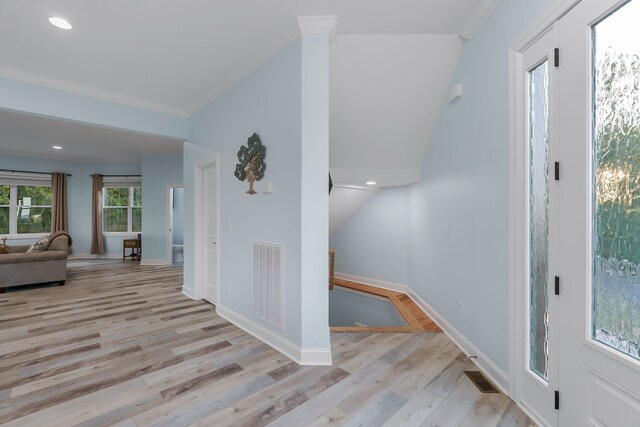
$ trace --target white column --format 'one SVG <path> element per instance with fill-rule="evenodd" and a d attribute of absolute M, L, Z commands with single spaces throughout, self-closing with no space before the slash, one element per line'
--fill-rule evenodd
<path fill-rule="evenodd" d="M 301 300 L 302 332 L 301 343 L 302 350 L 301 359 L 303 364 L 331 364 L 330 340 L 328 318 L 328 245 L 329 223 L 328 184 L 329 160 L 329 43 L 335 33 L 337 16 L 314 16 L 312 17 L 298 17 L 302 41 L 302 61 L 301 168 Z"/>

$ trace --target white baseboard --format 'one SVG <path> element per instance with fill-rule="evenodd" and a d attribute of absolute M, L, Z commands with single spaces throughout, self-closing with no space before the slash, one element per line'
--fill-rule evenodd
<path fill-rule="evenodd" d="M 83 254 L 71 253 L 73 254 L 69 254 L 68 258 L 69 260 L 82 259 L 121 259 L 122 257 L 121 255 L 115 254 L 104 254 L 100 255 L 96 254 Z"/>
<path fill-rule="evenodd" d="M 192 290 L 185 287 L 183 287 L 182 292 L 182 294 L 189 298 L 193 300 L 196 300 L 195 295 L 194 295 Z"/>
<path fill-rule="evenodd" d="M 147 266 L 165 266 L 173 264 L 169 260 L 165 259 L 145 259 L 143 258 L 140 263 L 140 265 Z"/>
<path fill-rule="evenodd" d="M 332 365 L 331 348 L 319 349 L 303 348 L 282 337 L 240 314 L 232 310 L 217 304 L 215 309 L 219 315 L 291 359 L 295 362 L 301 365 Z"/>
<path fill-rule="evenodd" d="M 444 332 L 467 356 L 476 356 L 476 359 L 471 359 L 474 363 L 505 395 L 509 396 L 510 385 L 509 376 L 494 363 L 459 331 L 434 309 L 412 289 L 406 285 L 387 282 L 369 278 L 336 272 L 335 277 L 341 279 L 375 286 L 405 293 L 417 303 L 420 307 Z"/>
<path fill-rule="evenodd" d="M 410 290 L 408 286 L 400 284 L 378 280 L 344 273 L 335 272 L 335 278 L 351 281 L 363 284 L 367 284 L 378 287 L 395 291 L 402 292 L 409 294 Z"/>

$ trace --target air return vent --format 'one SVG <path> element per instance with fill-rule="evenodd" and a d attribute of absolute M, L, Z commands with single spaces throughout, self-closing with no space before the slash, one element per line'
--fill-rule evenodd
<path fill-rule="evenodd" d="M 283 258 L 283 249 L 282 245 L 275 244 L 254 242 L 253 251 L 254 254 L 253 259 L 254 264 L 253 269 L 253 309 L 254 315 L 273 324 L 281 329 L 284 329 L 283 289 L 283 270 L 282 266 Z"/>
<path fill-rule="evenodd" d="M 464 373 L 477 388 L 483 393 L 500 393 L 493 384 L 479 371 L 464 371 Z"/>

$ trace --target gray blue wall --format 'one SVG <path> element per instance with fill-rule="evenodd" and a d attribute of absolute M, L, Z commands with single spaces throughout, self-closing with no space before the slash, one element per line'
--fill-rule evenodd
<path fill-rule="evenodd" d="M 182 185 L 183 177 L 182 156 L 143 156 L 142 165 L 143 211 L 143 262 L 162 263 L 171 263 L 171 250 L 167 243 L 170 237 L 168 217 L 169 201 L 169 190 L 170 186 Z"/>
<path fill-rule="evenodd" d="M 254 241 L 271 242 L 284 245 L 285 263 L 284 275 L 286 312 L 284 337 L 299 345 L 301 336 L 300 321 L 300 263 L 301 145 L 301 45 L 298 39 L 191 118 L 192 133 L 189 144 L 185 144 L 185 207 L 193 206 L 193 164 L 186 161 L 199 160 L 207 156 L 195 145 L 203 147 L 219 154 L 219 192 L 220 304 L 248 318 L 252 319 L 252 245 Z M 246 195 L 249 184 L 238 180 L 234 175 L 238 150 L 255 131 L 266 147 L 266 172 L 262 182 L 256 182 L 257 195 Z M 190 250 L 193 245 L 193 225 L 185 227 L 185 287 L 193 289 L 193 257 Z M 273 194 L 263 194 L 260 190 L 264 182 L 273 182 Z M 227 225 L 234 227 L 232 236 L 225 232 Z M 264 323 L 264 326 L 278 332 L 276 328 Z"/>
<path fill-rule="evenodd" d="M 402 284 L 407 284 L 408 209 L 408 187 L 397 187 L 380 189 L 344 224 L 330 237 L 330 246 L 336 249 L 335 268 L 337 272 L 375 279 L 381 281 Z"/>

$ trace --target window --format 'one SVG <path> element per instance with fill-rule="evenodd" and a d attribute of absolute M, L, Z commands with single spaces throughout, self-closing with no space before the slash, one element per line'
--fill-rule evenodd
<path fill-rule="evenodd" d="M 136 233 L 142 231 L 142 189 L 139 187 L 107 187 L 103 189 L 103 229 L 105 233 Z"/>
<path fill-rule="evenodd" d="M 52 206 L 52 190 L 50 185 L 32 185 L 4 184 L 0 183 L 0 234 L 17 235 L 28 235 L 49 233 L 51 229 Z"/>
<path fill-rule="evenodd" d="M 0 185 L 0 234 L 9 234 L 10 228 L 9 222 L 10 220 L 10 185 Z"/>

